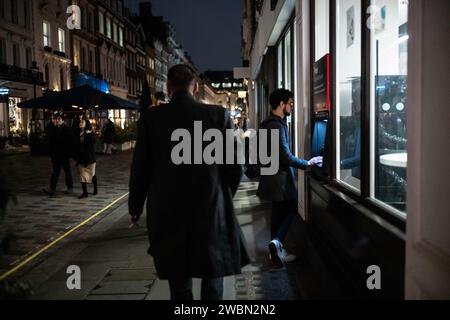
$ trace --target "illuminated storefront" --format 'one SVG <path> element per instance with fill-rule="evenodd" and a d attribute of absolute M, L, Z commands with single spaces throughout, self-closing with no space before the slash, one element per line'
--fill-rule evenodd
<path fill-rule="evenodd" d="M 406 219 L 408 154 L 407 150 L 408 82 L 409 2 L 405 0 L 299 0 L 293 1 L 263 2 L 256 12 L 258 25 L 253 36 L 253 42 L 248 40 L 251 78 L 249 93 L 251 103 L 250 110 L 257 120 L 253 125 L 257 126 L 271 112 L 268 100 L 270 93 L 277 88 L 285 88 L 293 91 L 295 96 L 295 111 L 290 123 L 294 153 L 301 158 L 324 155 L 324 167 L 315 169 L 310 173 L 298 172 L 299 212 L 307 231 L 308 255 L 313 268 L 323 270 L 337 296 L 389 298 L 402 298 L 404 293 Z M 368 263 L 376 264 L 384 270 L 385 285 L 383 292 L 369 292 L 366 286 Z M 320 96 L 325 94 L 327 100 L 323 108 L 318 108 Z"/>
<path fill-rule="evenodd" d="M 330 109 L 326 135 L 320 136 L 325 165 L 323 169 L 314 171 L 308 180 L 310 236 L 316 241 L 316 251 L 322 251 L 326 248 L 334 250 L 335 258 L 321 257 L 330 264 L 334 278 L 348 278 L 347 284 L 336 280 L 337 285 L 350 294 L 359 294 L 369 297 L 402 298 L 404 290 L 406 210 L 407 133 L 406 128 L 407 103 L 408 2 L 403 0 L 314 0 L 312 9 L 311 38 L 311 73 L 315 80 L 318 65 L 328 54 L 330 63 L 326 74 L 330 81 L 329 90 Z M 364 282 L 368 260 L 385 270 L 386 283 L 383 292 L 368 292 Z M 317 124 L 313 122 L 311 130 L 315 140 Z M 317 97 L 312 95 L 312 105 L 315 105 Z M 311 109 L 313 118 L 317 114 Z"/>

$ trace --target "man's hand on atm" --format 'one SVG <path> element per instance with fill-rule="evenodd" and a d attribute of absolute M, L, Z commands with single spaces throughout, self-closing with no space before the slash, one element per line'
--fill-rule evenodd
<path fill-rule="evenodd" d="M 320 169 L 323 165 L 323 157 L 314 157 L 316 158 L 312 158 L 309 162 L 308 160 L 308 165 L 311 167 L 320 167 Z"/>

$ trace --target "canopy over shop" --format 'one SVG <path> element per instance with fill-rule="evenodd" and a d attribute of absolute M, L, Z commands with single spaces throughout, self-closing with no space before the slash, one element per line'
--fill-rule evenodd
<path fill-rule="evenodd" d="M 41 97 L 23 102 L 18 105 L 19 108 L 30 109 L 44 109 L 44 126 L 45 128 L 46 115 L 50 112 L 54 112 L 58 111 L 68 116 L 87 115 L 94 120 L 94 124 L 99 121 L 107 119 L 109 117 L 116 118 L 107 113 L 108 111 L 117 110 L 124 112 L 128 111 L 135 112 L 139 110 L 140 106 L 116 96 L 102 92 L 87 85 L 85 85 L 68 90 L 59 92 L 50 92 Z M 123 127 L 125 123 L 122 121 L 119 125 Z"/>

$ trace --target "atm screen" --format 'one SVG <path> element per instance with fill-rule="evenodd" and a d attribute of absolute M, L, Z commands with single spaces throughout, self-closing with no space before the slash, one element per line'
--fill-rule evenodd
<path fill-rule="evenodd" d="M 319 120 L 321 121 L 316 121 L 314 128 L 313 138 L 312 145 L 312 155 L 313 157 L 324 156 L 324 152 L 326 140 L 327 130 L 328 124 L 328 120 Z"/>

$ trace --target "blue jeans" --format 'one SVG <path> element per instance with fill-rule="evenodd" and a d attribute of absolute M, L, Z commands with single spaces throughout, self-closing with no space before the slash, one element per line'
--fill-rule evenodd
<path fill-rule="evenodd" d="M 293 220 L 298 212 L 298 203 L 297 199 L 279 202 L 273 202 L 272 205 L 271 228 L 271 239 L 277 239 L 283 243 L 285 240 Z"/>
<path fill-rule="evenodd" d="M 171 295 L 171 300 L 176 301 L 193 301 L 192 284 L 192 278 L 186 278 L 184 279 L 170 279 L 169 284 Z M 214 301 L 223 300 L 223 288 L 224 278 L 217 278 L 215 279 L 203 279 L 201 287 L 201 300 L 208 301 Z"/>

